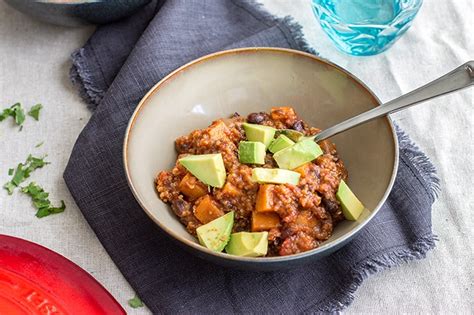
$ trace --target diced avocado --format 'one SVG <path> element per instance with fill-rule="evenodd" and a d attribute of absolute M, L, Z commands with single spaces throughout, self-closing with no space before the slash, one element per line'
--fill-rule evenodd
<path fill-rule="evenodd" d="M 272 127 L 261 125 L 255 124 L 243 123 L 243 127 L 245 131 L 246 136 L 249 141 L 260 142 L 264 144 L 267 149 L 274 137 L 276 129 Z"/>
<path fill-rule="evenodd" d="M 279 135 L 284 135 L 294 142 L 298 142 L 303 136 L 304 138 L 304 134 L 298 131 L 291 129 L 280 129 L 276 130 L 276 134 L 277 138 Z"/>
<path fill-rule="evenodd" d="M 343 180 L 341 180 L 339 186 L 336 196 L 340 203 L 342 207 L 343 213 L 346 219 L 354 221 L 357 220 L 365 208 L 364 206 L 354 194 Z"/>
<path fill-rule="evenodd" d="M 319 156 L 323 154 L 323 152 L 317 143 L 312 140 L 308 139 L 297 143 L 292 146 L 285 149 L 279 151 L 273 155 L 273 157 L 277 163 L 280 168 L 292 170 L 302 165 L 315 159 Z"/>
<path fill-rule="evenodd" d="M 225 182 L 226 178 L 226 172 L 221 153 L 217 154 L 191 155 L 179 159 L 179 161 L 188 171 L 205 184 L 215 187 L 222 188 Z"/>
<path fill-rule="evenodd" d="M 293 145 L 294 143 L 293 141 L 286 136 L 282 134 L 281 134 L 274 140 L 272 142 L 269 147 L 269 151 L 273 153 L 275 153 L 281 150 Z"/>
<path fill-rule="evenodd" d="M 299 173 L 287 170 L 281 169 L 257 168 L 252 169 L 252 180 L 261 183 L 287 184 L 297 185 L 299 181 L 300 175 Z"/>
<path fill-rule="evenodd" d="M 197 234 L 200 244 L 216 252 L 220 252 L 224 249 L 228 242 L 231 234 L 234 220 L 234 212 L 232 211 L 206 224 L 201 226 L 196 229 Z"/>
<path fill-rule="evenodd" d="M 314 135 L 312 136 L 305 136 L 301 137 L 298 141 L 299 142 L 306 140 L 313 140 L 313 142 L 316 136 Z"/>
<path fill-rule="evenodd" d="M 265 164 L 266 149 L 264 144 L 260 142 L 246 141 L 241 141 L 239 144 L 239 162 L 247 164 Z"/>
<path fill-rule="evenodd" d="M 231 234 L 229 242 L 225 249 L 227 253 L 232 255 L 248 257 L 252 257 L 265 256 L 268 250 L 268 232 L 240 232 Z"/>

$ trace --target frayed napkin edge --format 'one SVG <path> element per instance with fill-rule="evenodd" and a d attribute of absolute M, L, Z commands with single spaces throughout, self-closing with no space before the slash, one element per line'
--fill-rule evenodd
<path fill-rule="evenodd" d="M 436 200 L 440 193 L 441 189 L 440 179 L 438 177 L 436 168 L 425 153 L 421 151 L 417 144 L 396 124 L 394 124 L 398 138 L 400 149 L 405 155 L 407 159 L 411 162 L 407 167 L 414 167 L 420 177 L 417 177 L 422 181 L 422 185 L 427 189 L 427 192 L 431 199 L 432 203 Z M 400 157 L 401 160 L 403 157 Z"/>
<path fill-rule="evenodd" d="M 93 63 L 89 62 L 90 58 L 97 61 L 89 41 L 83 47 L 78 49 L 71 54 L 72 65 L 69 72 L 69 77 L 74 86 L 78 89 L 79 94 L 86 104 L 89 110 L 93 111 L 98 107 L 106 92 L 104 88 L 97 83 L 105 79 L 94 77 L 95 73 L 91 69 Z M 279 18 L 266 11 L 263 5 L 255 0 L 250 0 L 239 2 L 232 0 L 233 4 L 243 9 L 269 26 L 277 26 L 281 31 L 292 48 L 310 53 L 318 56 L 317 51 L 308 44 L 304 36 L 301 25 L 290 16 Z M 95 64 L 100 67 L 97 62 Z"/>
<path fill-rule="evenodd" d="M 233 4 L 243 9 L 253 16 L 258 15 L 258 19 L 270 26 L 277 26 L 281 30 L 290 46 L 295 49 L 310 53 L 319 56 L 319 54 L 306 40 L 303 31 L 303 27 L 291 16 L 278 17 L 272 14 L 265 9 L 263 4 L 253 0 L 242 1 L 237 3 L 235 0 L 231 0 Z"/>
<path fill-rule="evenodd" d="M 375 254 L 362 261 L 354 268 L 349 276 L 351 280 L 347 281 L 348 285 L 339 289 L 329 300 L 318 305 L 313 305 L 305 311 L 311 311 L 337 313 L 344 310 L 351 305 L 355 298 L 355 293 L 363 283 L 369 276 L 414 260 L 419 260 L 425 258 L 428 252 L 436 247 L 436 242 L 440 238 L 431 232 L 413 241 L 407 248 L 400 249 L 399 247 L 405 247 L 406 243 L 394 248 L 390 252 L 378 256 Z M 399 149 L 401 154 L 400 159 L 406 158 L 412 163 L 406 164 L 416 173 L 415 175 L 426 190 L 433 203 L 439 195 L 440 191 L 440 180 L 437 174 L 436 169 L 430 160 L 401 128 L 395 123 L 394 123 L 399 143 Z"/>
<path fill-rule="evenodd" d="M 69 77 L 74 86 L 78 89 L 80 97 L 84 100 L 89 110 L 94 111 L 104 97 L 106 91 L 96 85 L 97 80 L 93 76 L 93 72 L 89 68 L 89 67 L 86 55 L 89 49 L 89 42 L 85 46 L 73 52 L 71 56 L 72 64 L 69 74 Z M 95 58 L 92 53 L 92 57 Z"/>
<path fill-rule="evenodd" d="M 415 260 L 419 260 L 425 258 L 428 252 L 436 247 L 437 236 L 431 233 L 419 238 L 407 248 L 403 249 L 397 249 L 389 253 L 384 254 L 377 257 L 371 257 L 361 262 L 352 272 L 350 281 L 347 281 L 348 285 L 338 290 L 329 301 L 320 306 L 316 306 L 317 312 L 325 312 L 336 313 L 345 309 L 351 305 L 355 298 L 355 293 L 367 278 L 372 275 L 390 268 Z M 314 311 L 313 306 L 306 311 Z M 401 248 L 407 245 L 400 245 Z"/>

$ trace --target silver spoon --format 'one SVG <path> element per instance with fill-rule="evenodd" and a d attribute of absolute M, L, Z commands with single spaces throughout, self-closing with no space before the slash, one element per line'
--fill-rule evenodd
<path fill-rule="evenodd" d="M 474 61 L 469 61 L 443 76 L 409 93 L 403 95 L 395 99 L 370 110 L 353 117 L 324 130 L 315 136 L 314 140 L 318 142 L 359 125 L 365 123 L 381 116 L 396 112 L 414 105 L 470 86 L 474 84 Z"/>

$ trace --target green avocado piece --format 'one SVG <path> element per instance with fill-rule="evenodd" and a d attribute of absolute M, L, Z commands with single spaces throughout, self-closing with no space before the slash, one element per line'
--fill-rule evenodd
<path fill-rule="evenodd" d="M 268 249 L 268 232 L 240 232 L 231 234 L 230 239 L 225 249 L 228 254 L 239 256 L 249 257 L 253 257 L 266 256 Z"/>
<path fill-rule="evenodd" d="M 282 134 L 281 134 L 274 140 L 272 142 L 269 147 L 269 151 L 273 153 L 275 153 L 281 150 L 293 145 L 294 143 L 293 141 L 286 136 Z"/>
<path fill-rule="evenodd" d="M 292 146 L 276 152 L 273 156 L 279 167 L 285 169 L 294 169 L 302 165 L 315 159 L 319 156 L 323 154 L 323 152 L 317 143 L 310 139 L 308 139 L 296 143 Z"/>
<path fill-rule="evenodd" d="M 222 155 L 220 153 L 216 154 L 190 155 L 179 159 L 180 164 L 181 164 L 193 175 L 205 184 L 215 187 L 222 188 L 225 182 L 226 178 L 226 170 L 223 162 Z"/>
<path fill-rule="evenodd" d="M 312 136 L 304 136 L 299 139 L 298 142 L 301 142 L 305 140 L 313 140 L 313 142 L 316 136 L 314 135 Z"/>
<path fill-rule="evenodd" d="M 234 221 L 234 212 L 232 211 L 206 224 L 201 226 L 196 229 L 197 234 L 200 244 L 216 252 L 220 252 L 224 249 L 228 242 L 231 234 Z"/>
<path fill-rule="evenodd" d="M 277 131 L 276 129 L 276 134 L 275 134 L 277 137 L 281 135 L 284 135 L 294 142 L 298 142 L 303 136 L 304 138 L 304 134 L 298 131 L 291 129 L 278 129 Z"/>
<path fill-rule="evenodd" d="M 244 141 L 239 142 L 239 162 L 246 164 L 265 164 L 266 149 L 264 144 L 260 142 Z"/>
<path fill-rule="evenodd" d="M 274 137 L 276 129 L 272 127 L 261 125 L 256 124 L 242 123 L 243 127 L 245 131 L 246 136 L 249 141 L 260 142 L 264 144 L 267 149 Z"/>
<path fill-rule="evenodd" d="M 252 171 L 252 180 L 259 183 L 263 183 L 286 184 L 291 184 L 296 185 L 299 183 L 300 173 L 283 169 L 279 169 L 275 168 L 274 169 L 264 168 L 253 168 Z"/>
<path fill-rule="evenodd" d="M 341 204 L 344 216 L 348 220 L 354 221 L 357 220 L 365 208 L 364 206 L 354 194 L 343 180 L 341 180 L 336 195 L 337 198 Z"/>

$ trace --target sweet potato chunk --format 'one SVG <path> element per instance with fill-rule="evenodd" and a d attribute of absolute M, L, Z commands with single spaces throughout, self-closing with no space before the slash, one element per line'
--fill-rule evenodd
<path fill-rule="evenodd" d="M 284 121 L 290 119 L 296 120 L 296 114 L 293 108 L 285 106 L 286 107 L 272 107 L 271 112 L 271 118 L 274 120 Z"/>
<path fill-rule="evenodd" d="M 311 211 L 301 211 L 298 215 L 295 222 L 297 225 L 303 228 L 307 228 L 310 230 L 314 229 L 318 223 L 318 221 Z"/>
<path fill-rule="evenodd" d="M 199 221 L 203 224 L 205 224 L 225 214 L 224 213 L 219 207 L 218 209 L 218 207 L 209 195 L 204 196 L 199 202 L 197 206 L 194 210 L 194 214 Z"/>
<path fill-rule="evenodd" d="M 214 141 L 225 139 L 227 138 L 227 132 L 229 132 L 229 129 L 225 123 L 221 120 L 216 120 L 218 121 L 215 121 L 208 127 L 210 139 Z"/>
<path fill-rule="evenodd" d="M 309 165 L 310 167 L 311 162 L 304 164 L 300 166 L 293 170 L 294 171 L 300 173 L 302 177 L 305 177 L 309 170 Z"/>
<path fill-rule="evenodd" d="M 208 190 L 206 185 L 201 182 L 195 177 L 189 173 L 187 173 L 184 178 L 180 182 L 178 187 L 181 193 L 188 197 L 192 200 L 196 199 L 207 194 Z"/>
<path fill-rule="evenodd" d="M 224 186 L 222 192 L 227 195 L 230 196 L 234 197 L 239 195 L 241 193 L 239 189 L 235 186 L 229 182 L 227 182 Z"/>
<path fill-rule="evenodd" d="M 260 185 L 256 200 L 256 204 L 255 211 L 258 212 L 269 212 L 274 211 L 273 206 L 273 191 L 274 185 L 270 184 L 263 184 L 265 185 Z"/>
<path fill-rule="evenodd" d="M 256 211 L 252 212 L 252 222 L 251 226 L 252 232 L 267 231 L 273 228 L 277 228 L 280 224 L 280 218 L 278 214 L 274 212 L 263 213 L 261 212 L 254 212 Z"/>

